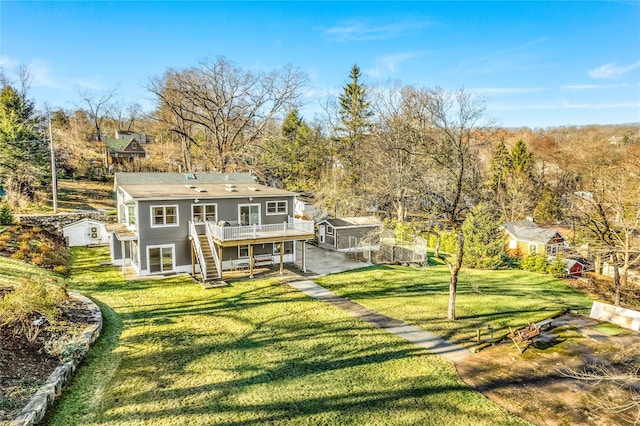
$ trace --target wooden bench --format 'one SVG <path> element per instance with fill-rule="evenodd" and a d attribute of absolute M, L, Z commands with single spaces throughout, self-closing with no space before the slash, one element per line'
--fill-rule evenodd
<path fill-rule="evenodd" d="M 272 255 L 257 255 L 253 257 L 253 265 L 254 267 L 263 266 L 270 266 L 274 264 Z"/>
<path fill-rule="evenodd" d="M 531 323 L 526 327 L 520 329 L 514 330 L 510 327 L 510 332 L 507 337 L 511 339 L 516 347 L 521 354 L 532 343 L 534 338 L 539 335 L 542 329 L 546 327 L 550 327 L 554 319 L 550 318 L 536 323 Z M 524 343 L 524 346 L 519 346 Z"/>

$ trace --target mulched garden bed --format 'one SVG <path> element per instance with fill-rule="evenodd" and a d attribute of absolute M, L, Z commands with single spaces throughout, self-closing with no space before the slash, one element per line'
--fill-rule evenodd
<path fill-rule="evenodd" d="M 69 299 L 62 307 L 61 311 L 54 324 L 43 324 L 36 338 L 30 343 L 26 337 L 14 334 L 13 330 L 4 327 L 0 329 L 0 385 L 0 424 L 12 420 L 22 409 L 61 361 L 62 357 L 49 354 L 45 349 L 45 345 L 81 332 L 90 324 L 90 313 L 85 305 L 77 302 L 73 299 Z"/>

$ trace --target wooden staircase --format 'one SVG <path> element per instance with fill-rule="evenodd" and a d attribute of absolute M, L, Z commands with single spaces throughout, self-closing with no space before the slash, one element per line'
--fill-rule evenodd
<path fill-rule="evenodd" d="M 204 258 L 206 263 L 206 268 L 210 277 L 216 276 L 215 271 L 217 271 L 217 266 L 214 260 L 212 249 L 209 243 L 206 235 L 199 235 L 198 238 L 200 243 L 200 247 Z M 212 278 L 207 277 L 211 280 Z"/>

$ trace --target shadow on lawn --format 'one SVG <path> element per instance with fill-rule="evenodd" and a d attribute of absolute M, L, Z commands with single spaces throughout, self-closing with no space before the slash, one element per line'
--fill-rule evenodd
<path fill-rule="evenodd" d="M 181 416 L 202 423 L 198 416 L 211 420 L 206 424 L 237 425 L 276 422 L 284 424 L 288 422 L 337 424 L 366 422 L 373 414 L 388 423 L 393 423 L 394 416 L 413 412 L 421 424 L 428 423 L 433 410 L 467 423 L 491 424 L 499 410 L 481 401 L 482 397 L 460 382 L 450 365 L 424 350 L 388 336 L 386 332 L 338 312 L 288 287 L 272 281 L 244 283 L 210 292 L 179 279 L 124 283 L 109 271 L 85 261 L 74 266 L 73 282 L 99 300 L 106 300 L 117 312 L 100 303 L 106 314 L 106 330 L 75 383 L 60 403 L 81 398 L 75 412 L 89 412 L 91 423 L 175 423 Z M 66 418 L 63 410 L 50 424 L 83 424 L 83 416 Z M 400 359 L 422 366 L 420 372 L 397 370 Z M 380 368 L 389 374 L 382 377 L 376 375 Z"/>

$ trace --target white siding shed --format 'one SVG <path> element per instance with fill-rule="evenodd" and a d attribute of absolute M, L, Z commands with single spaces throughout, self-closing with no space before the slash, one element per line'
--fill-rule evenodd
<path fill-rule="evenodd" d="M 88 218 L 86 218 L 63 227 L 63 233 L 68 247 L 77 246 L 106 245 L 109 244 L 109 236 L 106 230 L 106 223 L 104 222 Z"/>

